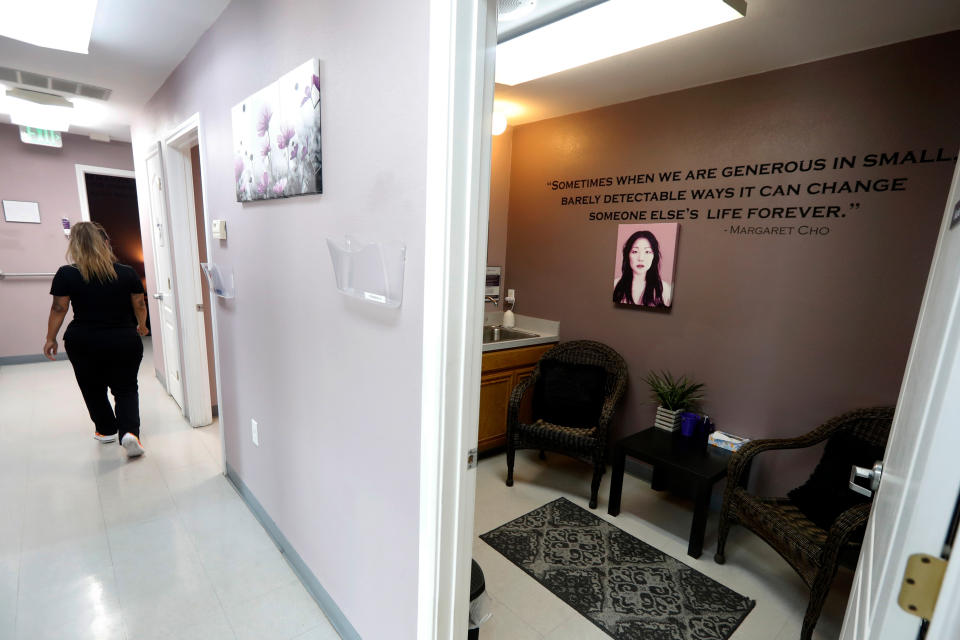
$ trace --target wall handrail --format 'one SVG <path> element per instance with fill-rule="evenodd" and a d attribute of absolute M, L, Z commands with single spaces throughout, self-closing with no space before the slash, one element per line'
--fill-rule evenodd
<path fill-rule="evenodd" d="M 39 272 L 5 272 L 0 269 L 0 280 L 10 277 L 51 277 L 55 276 L 55 273 Z"/>

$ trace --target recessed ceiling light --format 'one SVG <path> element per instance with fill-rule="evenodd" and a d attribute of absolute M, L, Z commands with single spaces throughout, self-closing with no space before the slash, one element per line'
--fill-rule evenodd
<path fill-rule="evenodd" d="M 496 83 L 514 85 L 634 50 L 655 43 L 743 17 L 746 11 L 745 0 L 609 0 L 499 44 L 496 51 Z"/>
<path fill-rule="evenodd" d="M 38 46 L 78 53 L 87 54 L 98 0 L 32 0 L 28 3 L 21 0 L 0 0 L 0 13 L 3 17 L 0 27 L 0 35 Z"/>

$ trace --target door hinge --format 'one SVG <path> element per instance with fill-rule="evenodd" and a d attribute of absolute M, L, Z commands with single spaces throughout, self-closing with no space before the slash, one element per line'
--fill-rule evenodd
<path fill-rule="evenodd" d="M 935 609 L 948 561 L 931 555 L 919 553 L 909 556 L 898 600 L 899 606 L 908 613 L 925 619 L 930 620 Z"/>
<path fill-rule="evenodd" d="M 477 448 L 471 448 L 467 453 L 467 470 L 476 468 L 477 464 Z"/>

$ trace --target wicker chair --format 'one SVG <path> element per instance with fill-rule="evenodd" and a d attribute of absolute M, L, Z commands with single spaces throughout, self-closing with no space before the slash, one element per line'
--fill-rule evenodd
<path fill-rule="evenodd" d="M 801 640 L 809 640 L 840 564 L 854 569 L 859 557 L 862 537 L 872 505 L 868 502 L 856 505 L 842 512 L 827 530 L 812 522 L 790 498 L 770 498 L 751 495 L 741 485 L 741 481 L 755 456 L 765 451 L 808 447 L 843 434 L 847 442 L 861 443 L 866 448 L 885 447 L 893 415 L 892 407 L 879 407 L 852 411 L 833 418 L 805 435 L 790 439 L 763 439 L 747 442 L 730 460 L 719 528 L 716 562 L 725 563 L 724 548 L 731 523 L 740 523 L 760 537 L 788 562 L 812 591 L 802 626 Z M 818 468 L 825 463 L 822 458 Z"/>
<path fill-rule="evenodd" d="M 610 347 L 595 341 L 579 340 L 562 343 L 544 353 L 531 376 L 522 381 L 513 389 L 508 408 L 507 435 L 507 486 L 512 486 L 515 455 L 517 449 L 533 448 L 543 451 L 559 452 L 592 464 L 594 469 L 589 506 L 596 509 L 600 481 L 605 470 L 605 459 L 610 423 L 618 403 L 625 391 L 627 378 L 627 366 L 622 357 Z M 559 366 L 584 364 L 584 368 L 601 367 L 605 372 L 603 383 L 603 400 L 596 423 L 589 426 L 567 426 L 546 421 L 539 415 L 545 412 L 536 405 L 537 386 L 542 380 L 542 367 L 548 363 L 563 363 Z M 522 424 L 519 419 L 521 402 L 525 393 L 531 389 L 535 391 L 533 420 L 531 424 Z"/>

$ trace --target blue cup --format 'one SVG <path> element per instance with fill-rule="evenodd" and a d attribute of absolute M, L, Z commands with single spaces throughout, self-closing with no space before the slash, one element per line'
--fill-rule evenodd
<path fill-rule="evenodd" d="M 681 421 L 680 430 L 682 435 L 686 437 L 691 437 L 702 433 L 702 427 L 703 417 L 699 414 L 691 412 L 683 412 L 681 415 Z"/>

